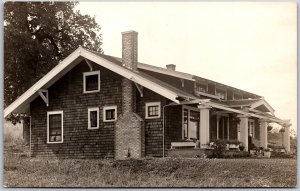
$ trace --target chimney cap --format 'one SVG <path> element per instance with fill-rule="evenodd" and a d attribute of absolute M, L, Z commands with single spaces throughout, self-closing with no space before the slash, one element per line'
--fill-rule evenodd
<path fill-rule="evenodd" d="M 137 34 L 139 33 L 133 30 L 129 30 L 131 31 L 125 31 L 121 33 L 122 35 L 127 34 Z"/>
<path fill-rule="evenodd" d="M 174 64 L 170 64 L 166 65 L 166 67 L 168 70 L 172 70 L 175 71 L 176 65 Z"/>

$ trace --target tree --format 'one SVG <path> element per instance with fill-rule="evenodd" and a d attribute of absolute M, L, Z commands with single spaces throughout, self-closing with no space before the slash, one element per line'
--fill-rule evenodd
<path fill-rule="evenodd" d="M 4 106 L 6 107 L 16 99 L 30 87 L 63 59 L 76 49 L 79 45 L 98 52 L 103 53 L 101 48 L 102 42 L 102 38 L 100 32 L 101 28 L 96 22 L 94 17 L 86 15 L 82 15 L 79 11 L 75 11 L 74 8 L 78 2 L 6 2 L 4 5 Z"/>

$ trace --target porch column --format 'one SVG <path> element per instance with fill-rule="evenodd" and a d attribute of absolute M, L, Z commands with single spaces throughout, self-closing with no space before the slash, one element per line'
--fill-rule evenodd
<path fill-rule="evenodd" d="M 200 148 L 206 148 L 206 144 L 209 143 L 209 111 L 211 107 L 204 105 L 199 105 L 198 107 L 200 110 L 200 132 L 199 130 L 200 136 L 199 134 L 200 142 Z"/>
<path fill-rule="evenodd" d="M 238 115 L 238 116 L 240 119 L 240 136 L 241 142 L 244 147 L 244 151 L 248 151 L 248 116 L 246 115 Z"/>
<path fill-rule="evenodd" d="M 268 143 L 267 139 L 268 141 L 267 136 L 267 122 L 269 121 L 262 119 L 259 120 L 260 136 L 260 147 L 263 147 L 265 150 L 267 147 L 267 141 Z"/>
<path fill-rule="evenodd" d="M 284 133 L 283 141 L 283 145 L 287 153 L 290 153 L 290 128 L 291 124 L 284 124 L 283 126 L 285 130 Z"/>
<path fill-rule="evenodd" d="M 217 139 L 219 139 L 219 127 L 220 115 L 217 114 Z"/>

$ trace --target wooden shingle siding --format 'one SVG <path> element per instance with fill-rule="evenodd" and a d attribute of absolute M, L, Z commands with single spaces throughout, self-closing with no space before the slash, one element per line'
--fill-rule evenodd
<path fill-rule="evenodd" d="M 81 63 L 73 69 L 53 85 L 49 89 L 49 106 L 48 108 L 40 97 L 39 97 L 31 103 L 32 129 L 32 156 L 50 156 L 63 157 L 86 158 L 93 158 L 114 157 L 114 122 L 103 122 L 103 114 L 102 110 L 103 106 L 112 105 L 117 105 L 118 109 L 118 115 L 120 115 L 122 111 L 121 104 L 121 76 L 115 73 L 97 65 L 93 65 L 94 70 L 101 70 L 101 82 L 100 92 L 85 94 L 83 92 L 83 72 L 89 71 L 89 68 L 86 63 Z M 64 113 L 64 139 L 63 143 L 47 144 L 47 111 L 56 111 L 61 109 Z M 88 107 L 99 107 L 99 129 L 88 130 Z"/>

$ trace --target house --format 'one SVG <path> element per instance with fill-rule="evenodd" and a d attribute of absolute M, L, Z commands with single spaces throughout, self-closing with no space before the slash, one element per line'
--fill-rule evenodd
<path fill-rule="evenodd" d="M 176 71 L 176 66 L 171 64 L 164 68 L 157 67 L 138 62 L 138 33 L 134 31 L 122 32 L 122 58 L 104 55 L 80 47 L 66 58 L 4 110 L 4 118 L 11 113 L 23 113 L 27 114 L 25 131 L 29 141 L 32 156 L 54 156 L 61 157 L 94 158 L 113 157 L 117 159 L 123 159 L 128 157 L 137 158 L 148 156 L 160 157 L 167 155 L 171 146 L 182 145 L 193 146 L 197 149 L 205 149 L 210 142 L 217 139 L 228 140 L 239 140 L 247 151 L 250 143 L 267 149 L 267 129 L 268 123 L 277 123 L 286 128 L 284 146 L 286 150 L 290 151 L 289 133 L 290 121 L 275 117 L 274 110 L 266 100 L 261 96 L 200 77 Z M 196 144 L 188 140 L 195 140 Z"/>

